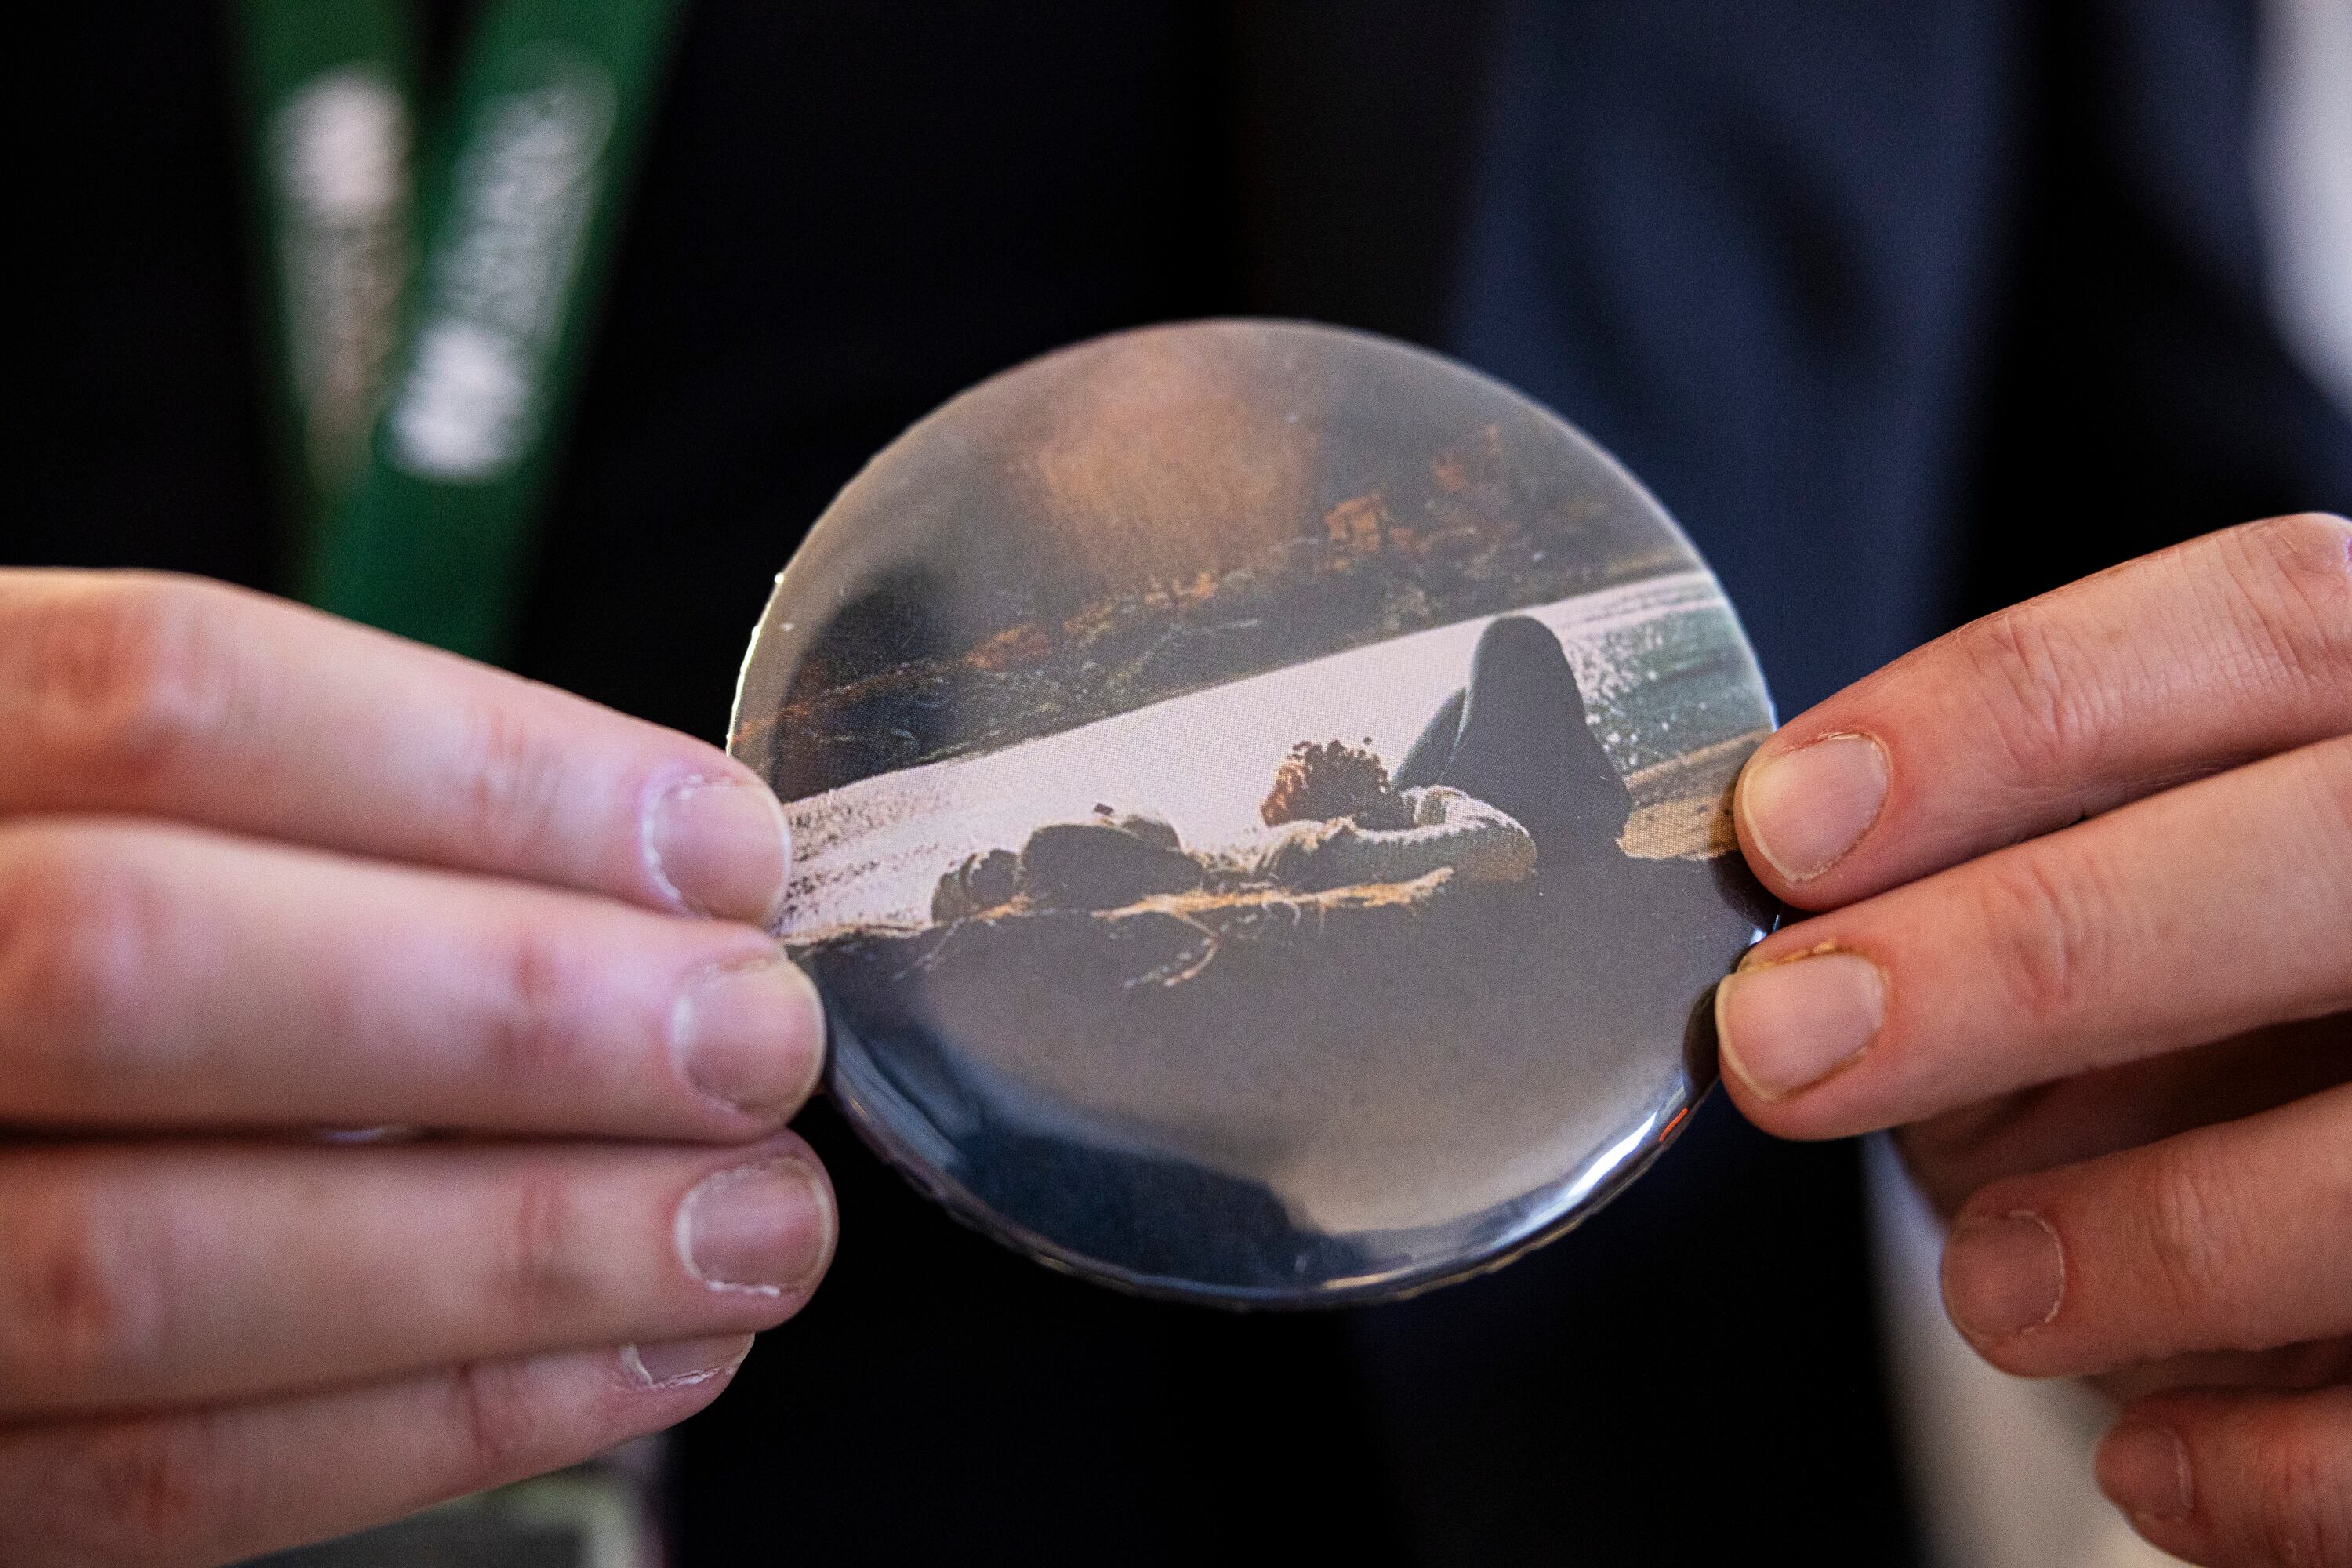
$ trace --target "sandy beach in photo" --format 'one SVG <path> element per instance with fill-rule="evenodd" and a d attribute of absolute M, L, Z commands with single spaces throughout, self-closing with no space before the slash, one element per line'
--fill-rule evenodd
<path fill-rule="evenodd" d="M 964 855 L 1019 843 L 1039 823 L 1084 818 L 1097 804 L 1152 811 L 1171 821 L 1187 844 L 1212 846 L 1253 828 L 1275 764 L 1297 740 L 1367 740 L 1393 766 L 1438 706 L 1461 683 L 1472 647 L 1491 617 L 1482 616 L 1186 695 L 1001 751 L 902 770 L 786 804 L 796 855 L 782 930 L 789 942 L 809 942 L 850 927 L 921 925 L 938 877 Z M 1721 661 L 1744 658 L 1730 610 L 1708 574 L 1685 571 L 1521 611 L 1559 635 L 1591 711 L 1596 734 L 1637 795 L 1627 849 L 1646 858 L 1689 858 L 1721 849 L 1720 796 L 1770 717 L 1740 684 L 1726 679 Z"/>

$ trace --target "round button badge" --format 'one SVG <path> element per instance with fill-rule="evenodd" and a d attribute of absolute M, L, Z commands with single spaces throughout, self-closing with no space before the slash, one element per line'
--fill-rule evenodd
<path fill-rule="evenodd" d="M 839 495 L 782 574 L 744 663 L 730 744 L 785 801 L 796 860 L 779 934 L 827 1001 L 830 1093 L 872 1146 L 954 1214 L 1045 1262 L 1142 1292 L 1248 1307 L 1385 1299 L 1484 1269 L 1563 1231 L 1629 1183 L 1672 1140 L 1715 1075 L 1706 997 L 1773 914 L 1735 852 L 1727 796 L 1772 717 L 1754 658 L 1717 583 L 1655 500 L 1575 428 L 1512 391 L 1445 359 L 1369 334 L 1246 320 L 1136 330 L 1047 354 L 966 391 L 898 438 Z"/>

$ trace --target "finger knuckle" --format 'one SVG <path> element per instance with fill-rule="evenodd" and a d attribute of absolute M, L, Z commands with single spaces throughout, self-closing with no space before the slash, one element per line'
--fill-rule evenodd
<path fill-rule="evenodd" d="M 559 1172 L 530 1170 L 519 1178 L 508 1204 L 502 1233 L 505 1238 L 493 1281 L 497 1309 L 507 1321 L 528 1331 L 573 1317 L 593 1294 L 594 1275 L 586 1259 L 586 1228 L 573 1191 Z"/>
<path fill-rule="evenodd" d="M 2352 888 L 2352 736 L 2311 746 L 2299 754 L 2308 768 L 2314 798 L 2311 817 L 2340 852 L 2332 869 Z"/>
<path fill-rule="evenodd" d="M 93 1442 L 83 1471 L 88 1488 L 87 1522 L 108 1542 L 108 1560 L 135 1563 L 178 1561 L 218 1532 L 217 1521 L 239 1510 L 239 1489 L 251 1487 L 223 1463 L 216 1419 L 201 1415 L 161 1420 L 136 1420 L 102 1428 Z"/>
<path fill-rule="evenodd" d="M 2066 622 L 2034 604 L 1992 615 L 1963 630 L 1955 643 L 1969 678 L 1963 688 L 1979 696 L 1982 719 L 1993 743 L 1995 759 L 2012 784 L 2029 789 L 2070 773 L 2101 731 L 2100 682 L 2088 678 Z"/>
<path fill-rule="evenodd" d="M 12 1080 L 6 1098 L 22 1109 L 108 1078 L 119 1068 L 115 1047 L 133 1033 L 121 1025 L 141 993 L 165 918 L 161 891 L 133 868 L 107 856 L 89 839 L 46 828 L 0 829 L 0 1040 L 6 1040 Z"/>
<path fill-rule="evenodd" d="M 2042 846 L 1987 859 L 1978 883 L 1982 927 L 1988 933 L 1993 971 L 2006 988 L 2014 1009 L 2032 1027 L 2056 1028 L 2079 1016 L 2102 988 L 2108 967 L 2105 949 L 2112 939 L 2097 874 L 2079 858 L 2063 864 Z"/>
<path fill-rule="evenodd" d="M 62 770 L 97 784 L 142 784 L 193 760 L 263 699 L 253 689 L 257 672 L 239 656 L 230 628 L 233 600 L 229 591 L 190 579 L 129 574 L 98 576 L 21 607 L 9 632 L 26 654 L 20 667 L 30 688 L 29 716 Z"/>
<path fill-rule="evenodd" d="M 513 1364 L 476 1363 L 457 1366 L 448 1375 L 448 1420 L 471 1486 L 488 1484 L 531 1468 L 530 1461 L 544 1445 L 547 1421 L 530 1394 L 528 1379 Z"/>
<path fill-rule="evenodd" d="M 2171 1310 L 2166 1318 L 2185 1323 L 2193 1315 L 2203 1328 L 2216 1303 L 2226 1299 L 2242 1249 L 2239 1243 L 2242 1218 L 2228 1184 L 2197 1155 L 2198 1144 L 2168 1143 L 2152 1146 L 2138 1156 L 2128 1198 L 2139 1220 L 2152 1292 Z"/>
<path fill-rule="evenodd" d="M 540 723 L 505 701 L 483 701 L 469 719 L 467 743 L 461 752 L 467 759 L 457 822 L 465 853 L 503 866 L 522 865 L 559 822 L 568 775 L 568 761 Z"/>
<path fill-rule="evenodd" d="M 86 1194 L 61 1184 L 46 1191 L 16 1191 L 0 1215 L 0 1370 L 8 1387 L 64 1399 L 155 1361 L 164 1332 L 165 1302 L 121 1222 Z"/>
<path fill-rule="evenodd" d="M 2221 555 L 2233 591 L 2245 608 L 2267 663 L 2303 688 L 2344 700 L 2352 693 L 2352 522 L 2318 512 L 2269 519 L 2223 534 Z"/>
<path fill-rule="evenodd" d="M 543 1098 L 551 1085 L 562 1082 L 579 1064 L 578 1014 L 573 1003 L 577 966 L 563 937 L 535 923 L 520 924 L 503 942 L 495 1009 L 488 1026 L 485 1066 L 493 1093 L 505 1098 Z"/>
<path fill-rule="evenodd" d="M 2300 1568 L 2352 1568 L 2352 1479 L 2344 1453 L 2299 1425 L 2279 1423 L 2263 1436 L 2255 1447 L 2250 1525 L 2264 1560 Z"/>

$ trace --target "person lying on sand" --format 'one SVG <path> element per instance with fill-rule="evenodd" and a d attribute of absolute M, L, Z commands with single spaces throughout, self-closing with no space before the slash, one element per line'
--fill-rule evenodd
<path fill-rule="evenodd" d="M 1467 882 L 1510 882 L 1532 875 L 1538 854 L 1534 839 L 1517 820 L 1496 806 L 1458 788 L 1440 784 L 1398 790 L 1368 742 L 1361 750 L 1336 742 L 1300 742 L 1278 765 L 1274 787 L 1260 808 L 1268 834 L 1228 852 L 1252 879 L 1311 891 L 1372 883 L 1410 881 L 1444 868 Z"/>
<path fill-rule="evenodd" d="M 1623 862 L 1618 841 L 1632 806 L 1630 793 L 1588 721 L 1582 695 L 1559 637 L 1528 616 L 1498 616 L 1484 629 L 1474 651 L 1468 681 L 1442 704 L 1396 770 L 1400 789 L 1444 785 L 1458 789 L 1505 812 L 1527 829 L 1542 854 L 1547 881 L 1578 881 Z"/>
<path fill-rule="evenodd" d="M 1351 886 L 1412 881 L 1443 868 L 1466 882 L 1514 882 L 1532 874 L 1538 854 L 1532 837 L 1507 813 L 1459 789 L 1440 785 L 1398 791 L 1370 748 L 1301 742 L 1283 759 L 1261 811 L 1265 829 L 1213 851 L 1187 850 L 1170 824 L 1154 816 L 1098 805 L 1088 821 L 1045 825 L 1034 831 L 1018 855 L 1001 848 L 968 858 L 942 878 L 932 898 L 931 917 L 941 923 L 1023 900 L 1031 909 L 1099 910 L 1123 907 L 1148 897 L 1197 890 L 1279 888 L 1308 893 Z"/>

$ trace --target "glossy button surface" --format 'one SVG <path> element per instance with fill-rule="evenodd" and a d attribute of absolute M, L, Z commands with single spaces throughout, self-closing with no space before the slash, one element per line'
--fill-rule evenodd
<path fill-rule="evenodd" d="M 1454 363 L 1379 338 L 1303 324 L 1232 321 L 1141 330 L 1064 349 L 982 383 L 907 431 L 845 489 L 782 573 L 745 663 L 730 743 L 787 802 L 797 858 L 781 935 L 819 982 L 831 1016 L 830 1091 L 872 1146 L 957 1215 L 1044 1261 L 1133 1289 L 1236 1305 L 1300 1305 L 1387 1297 L 1482 1269 L 1563 1230 L 1621 1188 L 1668 1143 L 1715 1075 L 1703 1015 L 1708 990 L 1771 918 L 1733 847 L 1726 795 L 1771 718 L 1754 660 L 1717 583 L 1664 512 L 1610 458 L 1555 416 Z"/>

